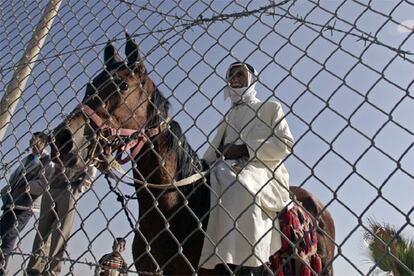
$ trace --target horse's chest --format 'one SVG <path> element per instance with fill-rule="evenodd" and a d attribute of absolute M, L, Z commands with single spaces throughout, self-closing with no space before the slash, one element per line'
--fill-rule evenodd
<path fill-rule="evenodd" d="M 178 194 L 175 192 L 171 192 L 161 196 L 163 197 L 159 200 L 158 201 L 159 206 L 161 210 L 170 212 L 170 210 L 173 210 L 178 203 Z"/>

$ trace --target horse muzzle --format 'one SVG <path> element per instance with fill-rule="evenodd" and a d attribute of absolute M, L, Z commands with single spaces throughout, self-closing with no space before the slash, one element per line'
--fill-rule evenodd
<path fill-rule="evenodd" d="M 77 163 L 78 156 L 74 152 L 75 144 L 73 138 L 72 132 L 68 128 L 62 125 L 56 128 L 53 132 L 51 144 L 51 154 L 52 160 L 56 163 L 62 163 L 62 165 L 72 167 Z"/>
<path fill-rule="evenodd" d="M 84 127 L 88 124 L 83 118 L 83 116 L 77 116 L 77 118 L 69 123 L 65 122 L 55 128 L 52 134 L 51 141 L 51 157 L 54 162 L 70 168 L 77 167 L 81 167 L 85 166 L 89 159 L 89 150 L 91 143 L 89 135 L 87 134 L 94 134 L 90 127 Z"/>

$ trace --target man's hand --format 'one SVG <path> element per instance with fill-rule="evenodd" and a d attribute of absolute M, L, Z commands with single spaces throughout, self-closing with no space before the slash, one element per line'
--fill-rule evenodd
<path fill-rule="evenodd" d="M 244 157 L 248 157 L 248 150 L 245 144 L 241 145 L 228 144 L 221 146 L 217 149 L 221 152 L 225 158 L 226 159 L 235 160 L 233 159 L 238 159 Z"/>

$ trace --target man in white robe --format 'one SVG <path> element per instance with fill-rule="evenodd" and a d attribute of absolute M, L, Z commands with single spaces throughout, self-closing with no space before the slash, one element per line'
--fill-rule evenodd
<path fill-rule="evenodd" d="M 211 167 L 211 210 L 205 239 L 200 260 L 200 267 L 207 269 L 214 269 L 216 265 L 225 264 L 238 275 L 266 275 L 262 266 L 270 256 L 281 248 L 281 239 L 278 231 L 279 225 L 276 214 L 290 203 L 289 192 L 289 176 L 283 162 L 290 153 L 294 142 L 283 112 L 280 103 L 274 102 L 262 102 L 256 98 L 255 85 L 257 81 L 257 74 L 253 67 L 245 63 L 234 63 L 229 68 L 226 76 L 228 84 L 225 90 L 225 97 L 231 99 L 232 107 L 218 127 L 216 135 L 205 154 L 204 159 Z"/>

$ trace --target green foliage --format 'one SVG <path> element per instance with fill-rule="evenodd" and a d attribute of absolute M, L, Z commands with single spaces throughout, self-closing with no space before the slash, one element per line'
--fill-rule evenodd
<path fill-rule="evenodd" d="M 395 276 L 410 275 L 414 275 L 414 241 L 406 239 L 400 235 L 394 227 L 388 224 L 381 224 L 370 218 L 368 221 L 370 231 L 365 231 L 364 238 L 367 242 L 371 257 L 381 270 L 386 271 L 391 271 Z M 408 267 L 411 271 L 407 270 Z"/>

